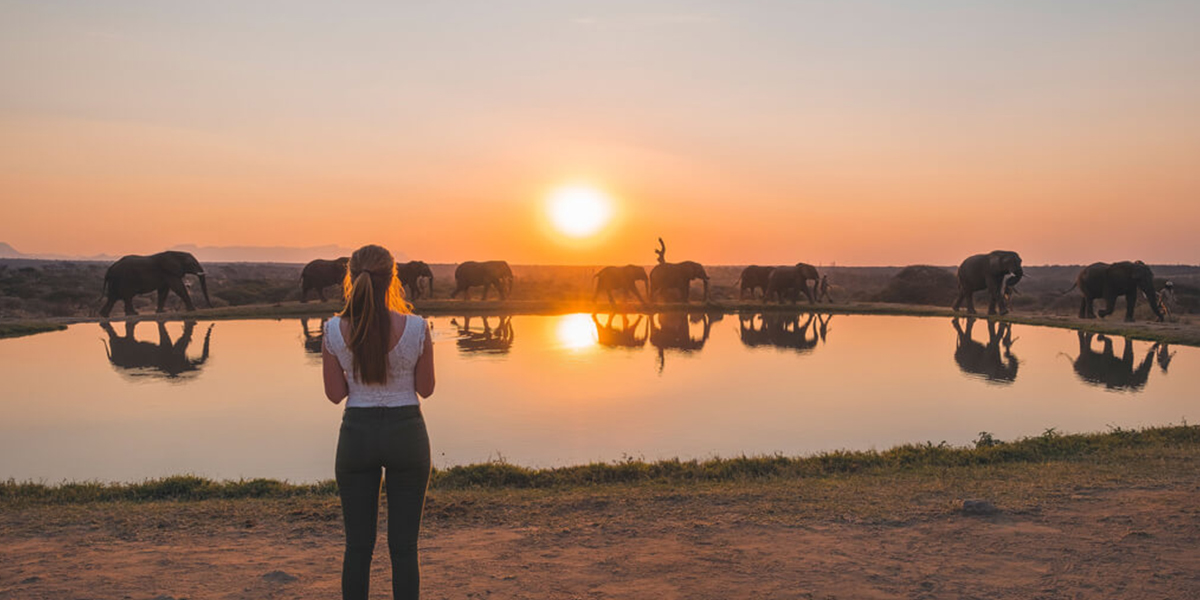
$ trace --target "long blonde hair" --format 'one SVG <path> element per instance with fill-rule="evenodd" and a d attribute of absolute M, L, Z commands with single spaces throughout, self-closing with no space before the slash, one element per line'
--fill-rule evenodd
<path fill-rule="evenodd" d="M 362 383 L 385 385 L 388 375 L 388 354 L 391 329 L 390 311 L 406 314 L 412 313 L 412 306 L 405 300 L 402 286 L 397 278 L 395 261 L 389 250 L 377 245 L 366 245 L 355 251 L 350 258 L 343 284 L 346 303 L 340 315 L 349 322 L 351 333 L 347 343 L 353 358 L 353 372 Z"/>

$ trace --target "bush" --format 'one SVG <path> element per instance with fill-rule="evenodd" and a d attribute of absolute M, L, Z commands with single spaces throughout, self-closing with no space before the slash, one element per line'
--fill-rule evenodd
<path fill-rule="evenodd" d="M 945 268 L 923 265 L 912 265 L 904 268 L 898 272 L 880 293 L 875 297 L 876 301 L 892 303 L 946 306 L 952 303 L 957 296 L 957 278 Z"/>

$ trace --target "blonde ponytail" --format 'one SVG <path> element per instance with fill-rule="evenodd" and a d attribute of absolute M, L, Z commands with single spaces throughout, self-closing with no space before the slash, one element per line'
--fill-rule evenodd
<path fill-rule="evenodd" d="M 395 263 L 390 252 L 378 245 L 368 245 L 359 249 L 351 256 L 343 285 L 345 293 L 346 304 L 341 314 L 349 323 L 351 332 L 347 344 L 352 353 L 354 374 L 363 384 L 387 384 L 388 366 L 388 354 L 391 329 L 390 310 L 406 314 L 411 313 L 411 305 L 403 298 L 403 291 L 395 272 Z"/>

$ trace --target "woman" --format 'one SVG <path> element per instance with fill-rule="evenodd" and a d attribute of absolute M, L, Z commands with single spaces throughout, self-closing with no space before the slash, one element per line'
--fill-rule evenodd
<path fill-rule="evenodd" d="M 386 471 L 388 510 L 388 542 L 392 565 L 394 599 L 415 599 L 419 597 L 418 535 L 430 468 L 429 443 L 419 401 L 432 395 L 435 383 L 432 344 L 424 319 L 411 313 L 411 306 L 404 300 L 391 253 L 379 246 L 367 245 L 354 252 L 348 264 L 344 286 L 346 301 L 344 310 L 325 323 L 323 354 L 325 395 L 335 404 L 347 399 L 338 442 L 335 472 L 342 504 L 346 537 L 342 579 L 343 599 L 367 599 L 370 568 L 375 543 L 381 471 Z"/>

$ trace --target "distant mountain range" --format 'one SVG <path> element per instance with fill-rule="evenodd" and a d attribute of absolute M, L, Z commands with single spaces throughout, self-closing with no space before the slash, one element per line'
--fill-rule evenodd
<path fill-rule="evenodd" d="M 193 244 L 180 244 L 169 249 L 189 252 L 202 262 L 261 262 L 304 263 L 317 258 L 325 258 L 329 259 L 349 255 L 353 249 L 331 244 L 319 246 L 301 247 L 271 246 L 200 246 Z M 97 261 L 115 261 L 119 256 L 104 254 L 89 256 L 48 253 L 22 253 L 8 243 L 0 242 L 0 259 L 78 260 Z M 398 255 L 396 260 L 407 260 L 406 256 Z"/>

